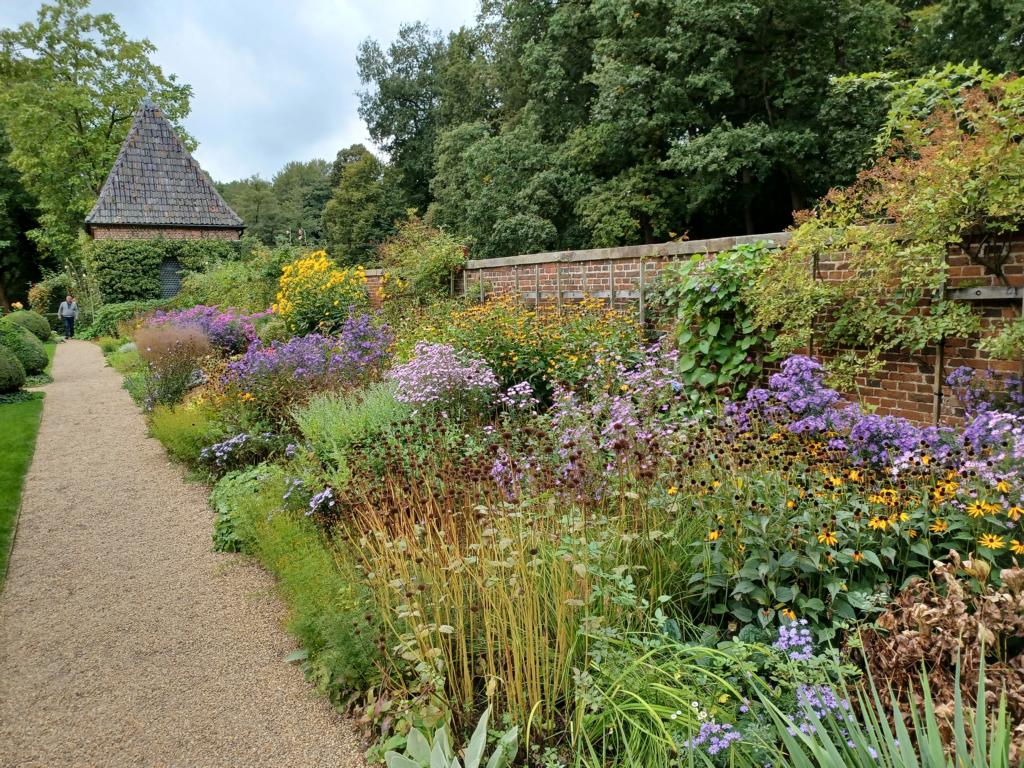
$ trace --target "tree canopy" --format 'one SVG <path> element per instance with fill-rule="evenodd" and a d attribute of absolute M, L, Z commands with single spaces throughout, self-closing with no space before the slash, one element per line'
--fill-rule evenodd
<path fill-rule="evenodd" d="M 179 124 L 188 113 L 191 89 L 151 61 L 155 48 L 147 39 L 133 40 L 126 35 L 111 14 L 87 14 L 89 0 L 57 0 L 41 7 L 34 22 L 27 22 L 14 29 L 0 29 L 0 117 L 11 145 L 9 163 L 19 172 L 22 184 L 37 202 L 40 225 L 28 233 L 52 263 L 61 264 L 76 253 L 76 241 L 84 220 L 108 173 L 140 102 L 147 97 L 154 100 L 193 146 Z"/>

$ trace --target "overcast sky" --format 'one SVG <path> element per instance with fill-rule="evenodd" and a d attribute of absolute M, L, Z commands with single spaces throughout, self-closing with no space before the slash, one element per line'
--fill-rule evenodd
<path fill-rule="evenodd" d="M 171 0 L 93 0 L 92 12 L 111 12 L 132 38 L 148 37 L 157 47 L 156 62 L 168 73 L 193 86 L 192 110 L 185 126 L 200 144 L 195 157 L 215 180 L 226 181 L 258 174 L 268 178 L 289 160 L 333 159 L 338 149 L 356 142 L 370 143 L 365 126 L 357 114 L 357 91 L 360 87 L 355 60 L 357 45 L 368 36 L 385 43 L 394 39 L 401 23 L 421 20 L 445 32 L 474 21 L 479 0 Z M 0 0 L 0 27 L 10 27 L 35 18 L 41 0 Z"/>

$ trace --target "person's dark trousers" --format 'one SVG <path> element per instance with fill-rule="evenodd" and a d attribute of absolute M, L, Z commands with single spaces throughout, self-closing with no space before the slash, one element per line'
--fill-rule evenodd
<path fill-rule="evenodd" d="M 64 317 L 63 319 L 65 332 L 64 335 L 66 339 L 72 338 L 74 334 L 74 323 L 75 319 L 72 317 Z"/>

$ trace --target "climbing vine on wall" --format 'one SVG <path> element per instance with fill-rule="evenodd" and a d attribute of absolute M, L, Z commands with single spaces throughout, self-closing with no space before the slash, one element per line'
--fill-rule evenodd
<path fill-rule="evenodd" d="M 949 248 L 958 248 L 999 278 L 1008 253 L 1010 238 L 1024 223 L 1024 86 L 1015 76 L 995 76 L 980 69 L 958 67 L 935 72 L 908 85 L 895 103 L 881 134 L 885 150 L 849 187 L 831 190 L 813 211 L 802 214 L 787 246 L 773 256 L 752 289 L 758 325 L 779 330 L 772 346 L 781 354 L 808 347 L 837 356 L 832 368 L 838 383 L 849 385 L 857 375 L 878 371 L 887 352 L 916 353 L 949 337 L 965 337 L 978 330 L 978 319 L 966 305 L 945 299 Z M 823 264 L 843 273 L 843 280 L 820 280 Z"/>

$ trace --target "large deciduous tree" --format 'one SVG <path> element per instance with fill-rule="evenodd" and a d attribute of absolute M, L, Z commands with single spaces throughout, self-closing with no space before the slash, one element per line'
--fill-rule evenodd
<path fill-rule="evenodd" d="M 147 40 L 130 40 L 111 14 L 88 14 L 89 0 L 57 0 L 41 7 L 35 21 L 0 31 L 0 119 L 4 123 L 11 145 L 10 161 L 38 203 L 40 225 L 30 233 L 48 258 L 58 263 L 74 255 L 82 223 L 110 169 L 140 101 L 148 97 L 155 101 L 178 127 L 189 110 L 191 88 L 165 72 L 150 59 L 156 48 Z"/>

